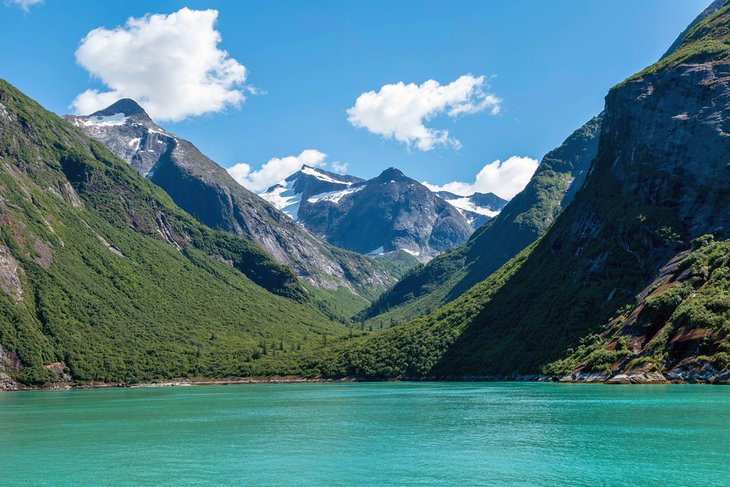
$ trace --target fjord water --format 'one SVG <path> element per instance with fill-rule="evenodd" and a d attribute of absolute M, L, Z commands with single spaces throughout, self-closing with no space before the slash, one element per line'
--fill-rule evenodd
<path fill-rule="evenodd" d="M 0 484 L 16 486 L 249 485 L 253 486 L 344 485 L 726 485 L 730 478 L 730 388 L 698 385 L 621 386 L 526 383 L 357 383 L 353 384 L 291 384 L 25 392 L 0 394 Z"/>

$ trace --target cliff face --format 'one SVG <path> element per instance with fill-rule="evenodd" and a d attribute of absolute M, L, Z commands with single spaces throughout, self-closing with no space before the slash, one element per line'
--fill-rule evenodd
<path fill-rule="evenodd" d="M 443 364 L 445 371 L 533 371 L 608 319 L 619 307 L 634 302 L 634 296 L 653 280 L 659 269 L 680 251 L 690 246 L 690 240 L 712 232 L 718 240 L 727 238 L 730 173 L 726 160 L 730 145 L 728 134 L 730 92 L 729 77 L 730 57 L 725 49 L 730 12 L 724 7 L 693 30 L 674 54 L 609 91 L 597 157 L 583 187 L 536 247 L 520 270 L 471 322 Z M 494 337 L 508 337 L 509 348 Z M 469 357 L 457 363 L 457 354 Z"/>
<path fill-rule="evenodd" d="M 201 153 L 193 144 L 166 131 L 154 123 L 133 100 L 121 100 L 103 110 L 84 117 L 68 116 L 64 117 L 90 136 L 102 142 L 121 158 L 167 192 L 179 206 L 208 226 L 244 237 L 259 245 L 271 254 L 276 261 L 287 266 L 315 286 L 327 289 L 344 288 L 368 298 L 372 298 L 391 285 L 400 274 L 390 272 L 384 263 L 336 248 L 317 238 L 258 196 L 242 187 L 221 167 Z"/>
<path fill-rule="evenodd" d="M 425 267 L 407 275 L 368 309 L 363 314 L 376 323 L 399 322 L 419 316 L 457 298 L 477 283 L 485 279 L 502 265 L 540 237 L 554 221 L 557 216 L 573 199 L 576 193 L 582 186 L 598 150 L 599 137 L 604 117 L 602 112 L 570 135 L 561 146 L 546 154 L 527 186 L 506 205 L 501 213 L 477 231 L 464 246 L 438 258 Z M 728 0 L 716 0 L 692 22 L 665 53 L 662 60 L 674 54 L 696 25 L 718 11 Z"/>

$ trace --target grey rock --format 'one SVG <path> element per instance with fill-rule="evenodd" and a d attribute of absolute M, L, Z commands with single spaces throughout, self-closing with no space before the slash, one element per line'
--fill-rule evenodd
<path fill-rule="evenodd" d="M 24 296 L 24 292 L 20 278 L 20 266 L 18 262 L 11 253 L 10 249 L 0 244 L 0 289 L 17 302 L 22 300 Z M 0 360 L 3 358 L 0 355 Z"/>

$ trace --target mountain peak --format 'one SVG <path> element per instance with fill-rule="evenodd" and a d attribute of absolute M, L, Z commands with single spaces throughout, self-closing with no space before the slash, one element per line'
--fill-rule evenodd
<path fill-rule="evenodd" d="M 91 116 L 112 116 L 116 114 L 124 114 L 125 116 L 142 115 L 145 117 L 149 118 L 148 114 L 145 111 L 137 102 L 129 98 L 123 98 L 104 109 L 93 113 Z"/>
<path fill-rule="evenodd" d="M 403 172 L 398 169 L 393 167 L 389 167 L 381 173 L 378 177 L 380 179 L 389 179 L 396 180 L 406 178 Z"/>

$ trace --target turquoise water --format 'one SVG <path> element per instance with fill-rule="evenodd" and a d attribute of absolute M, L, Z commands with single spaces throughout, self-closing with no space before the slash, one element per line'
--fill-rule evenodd
<path fill-rule="evenodd" d="M 516 485 L 728 485 L 730 481 L 730 387 L 704 386 L 622 386 L 521 383 L 363 383 L 227 386 L 8 393 L 0 394 L 0 485 L 17 486 L 249 485 L 253 486 Z"/>

